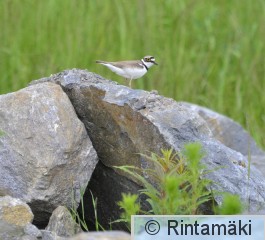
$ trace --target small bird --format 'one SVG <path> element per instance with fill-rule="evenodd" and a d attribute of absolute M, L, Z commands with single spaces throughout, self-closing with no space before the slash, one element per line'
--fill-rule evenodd
<path fill-rule="evenodd" d="M 129 85 L 131 89 L 131 82 L 133 79 L 137 79 L 141 77 L 145 74 L 146 74 L 150 67 L 152 67 L 155 63 L 155 65 L 159 65 L 155 62 L 155 58 L 152 56 L 145 56 L 143 59 L 139 60 L 124 61 L 114 62 L 109 62 L 97 60 L 96 63 L 102 64 L 103 65 L 107 67 L 112 71 L 117 74 L 123 77 L 127 80 L 129 80 Z"/>

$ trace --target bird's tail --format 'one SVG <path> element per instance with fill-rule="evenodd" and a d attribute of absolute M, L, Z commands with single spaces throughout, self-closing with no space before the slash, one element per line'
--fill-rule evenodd
<path fill-rule="evenodd" d="M 106 62 L 100 60 L 96 60 L 96 63 L 103 64 Z"/>

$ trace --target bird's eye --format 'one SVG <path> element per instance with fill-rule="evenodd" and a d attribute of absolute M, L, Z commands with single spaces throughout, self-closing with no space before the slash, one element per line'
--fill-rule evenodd
<path fill-rule="evenodd" d="M 150 58 L 146 58 L 146 61 L 149 62 L 150 60 Z"/>

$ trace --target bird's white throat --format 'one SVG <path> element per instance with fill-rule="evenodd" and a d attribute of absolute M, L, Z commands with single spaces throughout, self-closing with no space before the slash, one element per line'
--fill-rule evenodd
<path fill-rule="evenodd" d="M 147 62 L 143 60 L 145 59 L 141 59 L 141 60 L 143 63 L 148 69 L 154 65 L 154 63 L 152 62 Z"/>

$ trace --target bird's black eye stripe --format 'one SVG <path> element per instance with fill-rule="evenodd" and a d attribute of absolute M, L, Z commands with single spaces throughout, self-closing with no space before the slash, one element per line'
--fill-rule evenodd
<path fill-rule="evenodd" d="M 154 62 L 155 61 L 154 57 L 145 57 L 144 60 L 146 62 Z"/>

